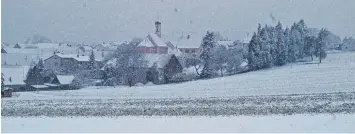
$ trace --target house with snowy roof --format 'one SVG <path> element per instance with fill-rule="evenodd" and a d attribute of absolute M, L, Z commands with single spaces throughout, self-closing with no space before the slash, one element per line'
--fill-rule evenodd
<path fill-rule="evenodd" d="M 15 66 L 11 67 L 2 67 L 2 72 L 4 80 L 4 83 L 5 87 L 12 88 L 15 92 L 24 91 L 28 91 L 49 90 L 61 90 L 76 89 L 80 87 L 79 81 L 72 75 L 56 75 L 49 70 L 43 70 L 43 72 L 40 72 L 36 66 L 31 67 L 29 66 Z"/>
<path fill-rule="evenodd" d="M 168 54 L 168 47 L 166 43 L 165 43 L 161 37 L 161 22 L 157 21 L 155 23 L 156 29 L 155 33 L 150 33 L 139 43 L 137 47 L 137 51 L 141 52 L 145 54 Z"/>
<path fill-rule="evenodd" d="M 69 55 L 63 54 L 55 54 L 50 57 L 44 60 L 44 67 L 48 69 L 52 69 L 53 71 L 60 72 L 65 72 L 70 74 L 73 73 L 78 70 L 85 70 L 90 69 L 89 66 L 89 56 L 72 55 L 68 54 Z M 101 65 L 101 61 L 97 59 L 96 60 L 96 64 L 99 68 Z"/>
<path fill-rule="evenodd" d="M 79 88 L 79 84 L 78 84 L 79 82 L 77 78 L 73 75 L 57 75 L 54 77 L 54 81 L 52 83 L 56 85 L 61 85 L 56 89 L 66 90 L 77 89 Z"/>
<path fill-rule="evenodd" d="M 4 65 L 1 69 L 1 71 L 3 75 L 4 79 L 4 83 L 5 87 L 8 87 L 14 89 L 15 91 L 20 90 L 20 89 L 25 87 L 26 85 L 25 81 L 27 74 L 29 70 L 29 66 L 22 66 L 8 67 L 4 67 Z"/>
<path fill-rule="evenodd" d="M 168 54 L 168 47 L 158 35 L 154 33 L 149 33 L 147 37 L 143 39 L 143 41 L 139 43 L 138 47 L 137 45 L 137 50 L 140 52 L 147 54 Z"/>
<path fill-rule="evenodd" d="M 180 37 L 176 43 L 176 47 L 181 51 L 183 55 L 189 57 L 193 57 L 198 56 L 201 50 L 202 46 L 201 47 L 202 41 L 202 37 L 195 36 L 189 35 L 185 36 Z"/>

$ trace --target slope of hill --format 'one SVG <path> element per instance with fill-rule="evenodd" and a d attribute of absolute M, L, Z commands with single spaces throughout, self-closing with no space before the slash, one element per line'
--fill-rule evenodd
<path fill-rule="evenodd" d="M 121 99 L 143 99 L 174 98 L 202 98 L 217 97 L 217 98 L 241 96 L 275 95 L 298 94 L 324 93 L 347 92 L 351 92 L 355 91 L 355 53 L 334 53 L 328 55 L 327 59 L 322 64 L 296 63 L 281 67 L 277 67 L 269 69 L 231 76 L 206 80 L 200 80 L 177 84 L 158 85 L 137 87 L 89 87 L 81 90 L 61 91 L 48 91 L 30 92 L 16 93 L 18 97 L 8 98 L 17 100 L 22 99 L 28 100 L 35 99 L 96 99 L 104 98 Z"/>

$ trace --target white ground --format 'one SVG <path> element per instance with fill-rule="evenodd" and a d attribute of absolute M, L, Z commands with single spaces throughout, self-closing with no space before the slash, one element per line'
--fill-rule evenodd
<path fill-rule="evenodd" d="M 210 100 L 210 97 L 223 98 L 232 98 L 238 96 L 257 96 L 262 98 L 265 95 L 283 95 L 292 100 L 286 95 L 293 94 L 305 94 L 320 93 L 355 92 L 355 53 L 337 53 L 335 54 L 329 54 L 327 59 L 321 64 L 312 64 L 298 63 L 266 70 L 258 71 L 232 76 L 207 80 L 203 80 L 188 82 L 180 84 L 158 85 L 128 88 L 130 87 L 91 87 L 79 90 L 65 91 L 48 91 L 15 93 L 14 97 L 10 98 L 2 98 L 2 110 L 7 109 L 8 113 L 23 108 L 20 104 L 28 104 L 32 102 L 39 102 L 38 110 L 48 110 L 53 113 L 53 108 L 58 108 L 65 107 L 68 102 L 70 105 L 79 106 L 82 101 L 75 99 L 81 99 L 89 102 L 98 99 L 102 101 L 114 101 L 130 103 L 127 99 L 144 99 L 139 101 L 156 101 L 171 100 L 177 98 L 193 99 L 204 98 Z M 200 116 L 195 116 L 191 117 L 187 116 L 178 117 L 170 116 L 154 117 L 131 116 L 107 117 L 75 117 L 71 118 L 67 116 L 61 117 L 17 117 L 2 116 L 2 132 L 117 132 L 355 132 L 355 114 L 342 114 L 338 113 L 334 115 L 324 114 L 308 115 L 300 114 L 285 116 L 274 115 L 262 116 L 236 116 L 224 117 L 216 116 L 212 117 Z M 354 107 L 354 96 L 346 99 L 332 99 L 321 95 L 319 96 L 315 95 L 314 98 L 310 97 L 302 102 L 307 106 L 312 105 L 315 98 L 324 98 L 326 104 L 320 108 L 330 105 L 329 108 L 335 102 L 353 112 Z M 56 104 L 56 102 L 66 102 L 64 105 L 42 105 L 48 102 L 44 100 L 48 100 L 50 104 Z M 257 102 L 267 105 L 268 101 L 263 102 Z M 286 106 L 294 106 L 284 104 L 282 100 L 280 103 Z M 103 107 L 97 107 L 107 110 L 104 104 Z M 260 106 L 261 104 L 254 104 L 251 106 Z M 56 101 L 52 99 L 64 99 Z M 207 107 L 213 108 L 212 104 Z M 223 106 L 216 109 L 223 109 Z M 110 103 L 107 107 L 112 107 Z M 159 106 L 155 104 L 151 107 Z M 236 105 L 233 101 L 232 106 Z M 9 105 L 15 103 L 17 105 Z"/>
<path fill-rule="evenodd" d="M 355 132 L 355 114 L 338 114 L 334 115 L 324 114 L 318 115 L 303 115 L 281 116 L 276 115 L 272 116 L 254 116 L 210 117 L 136 117 L 128 116 L 109 118 L 102 118 L 98 117 L 94 118 L 88 118 L 80 117 L 70 118 L 66 117 L 60 118 L 14 118 L 2 117 L 2 132 L 7 133 L 13 132 L 18 133 L 38 133 L 42 132 L 49 133 L 66 133 L 70 132 L 83 133 L 93 133 L 98 132 L 102 133 L 115 132 L 300 132 L 304 133 L 313 132 L 325 132 L 329 133 L 342 132 Z"/>
<path fill-rule="evenodd" d="M 204 80 L 193 81 L 180 84 L 173 84 L 149 86 L 137 87 L 114 87 L 89 87 L 84 89 L 71 91 L 52 91 L 26 92 L 14 94 L 19 97 L 7 98 L 8 99 L 22 100 L 43 99 L 98 99 L 102 98 L 107 99 L 148 99 L 171 98 L 195 98 L 218 97 L 252 96 L 267 95 L 303 94 L 318 93 L 349 92 L 355 92 L 355 53 L 335 53 L 333 54 L 329 54 L 322 64 L 312 64 L 300 63 L 292 64 L 281 67 L 277 67 L 265 70 L 252 72 L 226 77 Z"/>

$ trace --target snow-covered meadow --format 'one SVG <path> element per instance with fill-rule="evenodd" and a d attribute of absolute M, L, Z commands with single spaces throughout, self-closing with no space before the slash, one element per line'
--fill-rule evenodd
<path fill-rule="evenodd" d="M 206 80 L 199 80 L 178 84 L 156 85 L 133 87 L 90 87 L 78 90 L 58 91 L 50 91 L 28 92 L 15 93 L 15 97 L 3 99 L 4 100 L 18 100 L 61 99 L 156 99 L 163 98 L 167 99 L 178 98 L 209 98 L 214 97 L 219 98 L 243 96 L 277 95 L 300 94 L 325 93 L 350 92 L 355 92 L 355 53 L 331 53 L 321 64 L 305 63 L 297 63 L 279 67 L 275 67 L 270 69 L 245 73 L 232 76 L 218 78 Z"/>
<path fill-rule="evenodd" d="M 8 117 L 2 118 L 2 132 L 7 133 L 59 133 L 93 133 L 97 132 L 104 133 L 108 133 L 112 132 L 116 133 L 121 132 L 151 132 L 155 133 L 162 132 L 168 133 L 177 132 L 203 132 L 207 133 L 214 132 L 272 132 L 276 133 L 281 132 L 286 133 L 290 132 L 305 133 L 315 132 L 320 133 L 336 133 L 340 132 L 355 133 L 355 127 L 354 114 L 319 114 L 317 115 L 301 115 L 281 116 L 277 115 L 269 116 L 238 116 L 224 117 L 220 116 L 208 117 L 202 116 L 186 117 L 163 117 L 157 116 L 153 117 L 133 116 L 125 116 L 109 118 L 103 117 L 96 117 L 92 118 L 78 117 L 72 118 L 68 117 L 52 118 L 45 117 L 25 118 L 16 118 Z"/>
<path fill-rule="evenodd" d="M 12 98 L 2 98 L 2 132 L 354 132 L 355 94 L 355 53 L 332 53 L 322 64 L 306 63 L 296 63 L 281 67 L 235 75 L 227 77 L 194 81 L 178 84 L 141 86 L 137 87 L 91 87 L 78 90 L 25 92 L 15 93 Z"/>

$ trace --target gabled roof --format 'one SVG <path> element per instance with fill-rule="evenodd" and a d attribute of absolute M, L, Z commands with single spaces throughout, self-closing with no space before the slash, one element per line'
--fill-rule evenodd
<path fill-rule="evenodd" d="M 144 38 L 146 39 L 142 39 L 144 40 L 140 42 L 138 46 L 147 47 L 154 47 L 154 44 L 148 39 L 150 38 Z"/>
<path fill-rule="evenodd" d="M 65 85 L 73 84 L 71 83 L 74 81 L 75 77 L 72 75 L 57 75 L 58 81 L 59 79 L 60 84 Z"/>
<path fill-rule="evenodd" d="M 159 36 L 154 33 L 149 33 L 146 38 L 142 39 L 144 40 L 137 46 L 153 47 L 167 47 L 167 46 L 164 42 Z"/>
<path fill-rule="evenodd" d="M 179 48 L 200 48 L 202 41 L 202 35 L 201 37 L 188 35 L 189 37 L 190 38 L 185 37 L 181 37 L 176 43 L 176 46 Z"/>
<path fill-rule="evenodd" d="M 158 35 L 154 33 L 150 33 L 149 35 L 148 33 L 148 37 L 155 46 L 164 47 L 168 46 L 164 43 L 164 42 Z"/>

